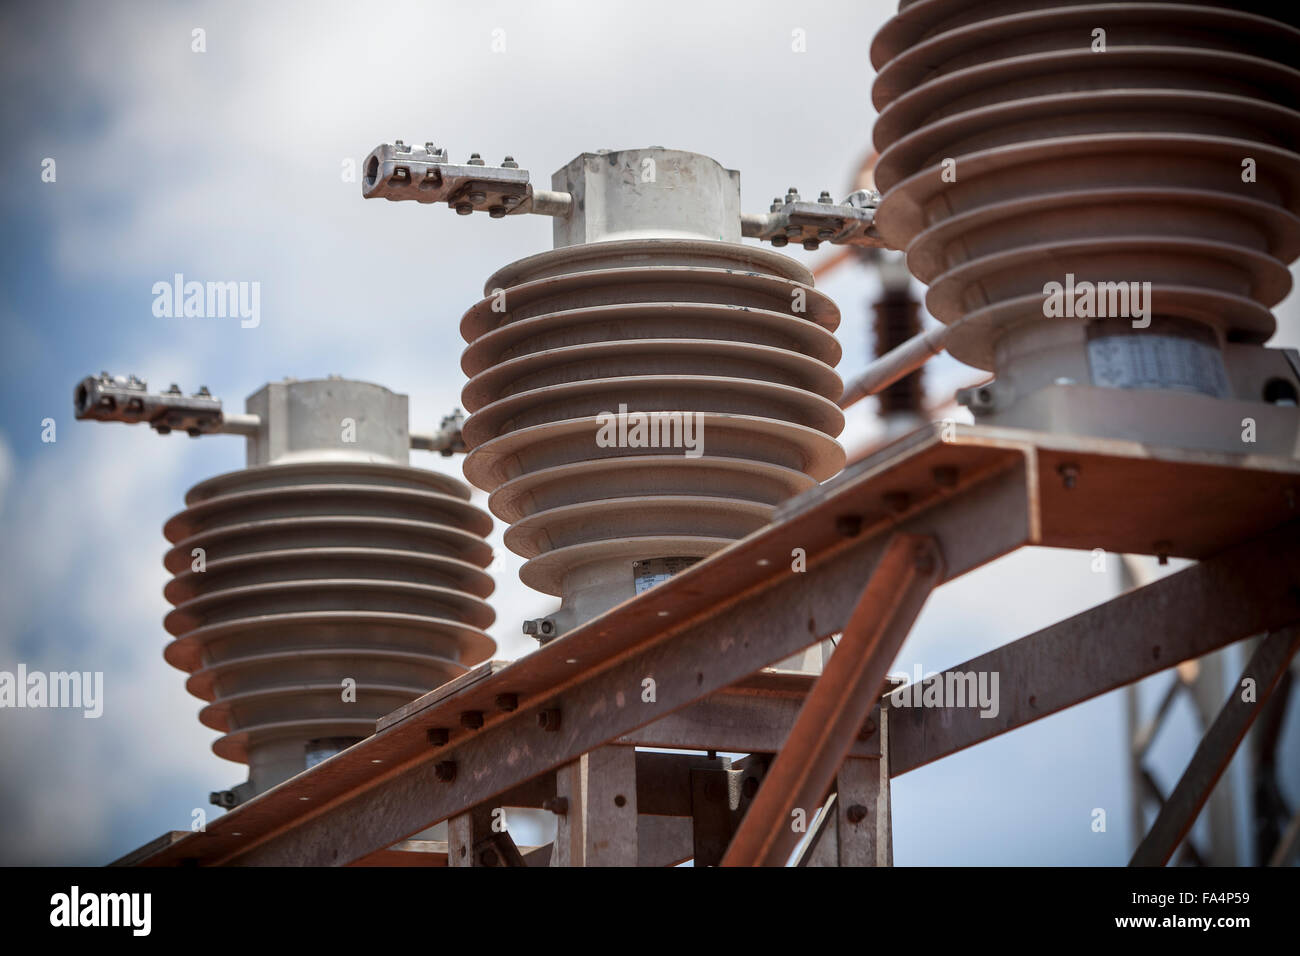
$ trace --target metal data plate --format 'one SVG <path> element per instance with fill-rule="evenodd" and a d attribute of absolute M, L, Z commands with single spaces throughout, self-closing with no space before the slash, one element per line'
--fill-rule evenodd
<path fill-rule="evenodd" d="M 698 561 L 696 557 L 664 557 L 637 561 L 633 566 L 635 593 L 640 594 L 658 584 L 662 583 Z"/>

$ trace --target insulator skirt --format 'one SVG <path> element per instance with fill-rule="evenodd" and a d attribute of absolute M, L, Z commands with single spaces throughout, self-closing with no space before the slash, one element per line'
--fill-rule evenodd
<path fill-rule="evenodd" d="M 722 242 L 658 239 L 603 242 L 565 248 L 524 259 L 490 277 L 482 299 L 463 318 L 466 424 L 466 477 L 490 494 L 490 510 L 511 524 L 504 541 L 528 560 L 520 575 L 525 583 L 549 594 L 564 595 L 566 578 L 585 565 L 663 557 L 703 557 L 766 524 L 776 504 L 842 469 L 845 454 L 835 440 L 845 423 L 836 401 L 843 387 L 836 372 L 838 309 L 811 285 L 812 276 L 793 260 L 766 250 Z M 637 414 L 654 420 L 660 447 L 638 443 Z M 625 412 L 626 441 L 611 444 L 610 422 Z M 699 439 L 698 454 L 688 454 L 687 443 Z"/>
<path fill-rule="evenodd" d="M 1151 313 L 1209 324 L 1229 341 L 1264 342 L 1276 329 L 1271 309 L 1291 288 L 1287 266 L 1300 252 L 1300 75 L 1295 63 L 1300 29 L 1276 19 L 1273 2 L 1148 2 L 1117 4 L 1055 0 L 920 0 L 904 4 L 873 41 L 875 140 L 880 156 L 874 177 L 883 195 L 875 225 L 892 247 L 906 249 L 909 269 L 930 286 L 926 305 L 945 324 L 967 319 L 949 338 L 949 352 L 966 363 L 993 370 L 995 341 L 1009 328 L 1043 319 L 1044 286 L 1072 274 L 1075 282 L 1151 282 Z"/>
<path fill-rule="evenodd" d="M 486 600 L 494 585 L 488 573 L 490 517 L 469 503 L 469 490 L 459 481 L 431 472 L 395 464 L 331 461 L 260 466 L 208 479 L 189 490 L 186 509 L 167 521 L 163 533 L 173 545 L 163 562 L 173 574 L 164 594 L 175 607 L 163 623 L 175 639 L 164 651 L 167 661 L 191 674 L 186 688 L 207 702 L 200 721 L 224 734 L 213 746 L 218 755 L 245 763 L 260 744 L 369 736 L 377 719 L 488 658 L 496 645 L 484 631 L 494 619 Z M 343 680 L 355 680 L 355 701 L 344 700 Z M 195 569 L 200 549 L 204 569 Z"/>

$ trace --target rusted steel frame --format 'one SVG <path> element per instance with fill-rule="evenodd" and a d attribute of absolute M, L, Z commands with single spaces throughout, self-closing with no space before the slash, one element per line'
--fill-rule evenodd
<path fill-rule="evenodd" d="M 1130 866 L 1164 866 L 1183 841 L 1247 732 L 1271 695 L 1300 645 L 1300 627 L 1292 626 L 1270 633 L 1258 646 L 1220 711 L 1202 739 L 1179 781 L 1159 812 L 1151 828 L 1133 855 Z"/>
<path fill-rule="evenodd" d="M 868 580 L 825 670 L 807 697 L 788 740 L 777 755 L 723 859 L 723 866 L 784 866 L 800 839 L 791 825 L 792 814 L 801 809 L 807 817 L 821 803 L 886 682 L 887 671 L 933 588 L 943 579 L 943 557 L 934 539 L 920 535 L 900 534 L 893 537 Z"/>
<path fill-rule="evenodd" d="M 999 673 L 999 713 L 994 717 L 979 717 L 979 708 L 890 707 L 890 773 L 894 777 L 1082 702 L 1250 636 L 1300 622 L 1300 526 L 1293 522 L 1263 536 L 1229 547 L 1213 557 L 970 660 L 945 672 Z"/>
<path fill-rule="evenodd" d="M 150 858 L 147 863 L 341 865 L 389 845 L 505 791 L 737 682 L 848 624 L 865 569 L 876 565 L 892 530 L 933 535 L 941 544 L 951 579 L 1037 538 L 1036 490 L 1031 463 L 1020 449 L 949 446 L 918 438 L 919 444 L 870 460 L 813 493 L 802 507 L 788 507 L 773 524 L 530 655 L 526 667 L 511 666 L 449 696 L 439 694 L 371 737 L 214 822 L 199 839 L 187 838 Z M 883 503 L 898 455 L 934 455 L 960 464 L 958 484 L 935 485 L 892 518 Z M 430 728 L 447 727 L 467 704 L 497 701 L 502 691 L 519 692 L 518 706 L 505 713 L 488 713 L 485 726 L 471 733 L 454 730 L 449 743 L 431 748 L 423 738 Z M 538 724 L 539 714 L 552 709 L 568 715 L 553 732 Z M 573 676 L 532 693 L 529 684 L 560 670 Z M 794 547 L 807 551 L 807 571 L 793 574 L 789 559 Z M 649 704 L 641 697 L 646 676 L 657 681 L 657 697 Z M 907 480 L 927 479 L 932 468 L 922 459 Z M 454 764 L 450 780 L 437 767 Z M 373 758 L 384 758 L 384 769 L 376 771 Z"/>

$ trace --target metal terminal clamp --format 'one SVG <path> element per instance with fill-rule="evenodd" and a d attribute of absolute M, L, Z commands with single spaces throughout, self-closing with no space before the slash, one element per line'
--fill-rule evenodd
<path fill-rule="evenodd" d="M 806 250 L 816 250 L 822 242 L 863 247 L 884 247 L 883 240 L 872 231 L 875 210 L 880 198 L 876 191 L 858 190 L 838 203 L 832 201 L 829 192 L 823 191 L 816 202 L 803 200 L 793 186 L 783 199 L 775 197 L 767 214 L 742 216 L 742 232 L 744 236 L 770 242 L 774 247 L 782 247 L 792 242 L 800 243 Z"/>
<path fill-rule="evenodd" d="M 184 431 L 194 437 L 207 433 L 236 430 L 246 416 L 232 416 L 236 421 L 228 422 L 223 414 L 221 400 L 212 396 L 206 386 L 187 397 L 175 383 L 164 393 L 149 393 L 146 382 L 134 375 L 124 377 L 102 372 L 98 377 L 88 376 L 77 385 L 74 395 L 75 417 L 79 420 L 118 421 L 132 424 L 146 423 L 163 435 L 173 430 Z"/>
<path fill-rule="evenodd" d="M 534 190 L 529 181 L 529 173 L 507 155 L 500 166 L 490 166 L 475 152 L 464 165 L 450 163 L 446 150 L 429 142 L 422 147 L 411 147 L 398 140 L 392 144 L 380 144 L 366 159 L 362 189 L 363 197 L 426 203 L 445 202 L 461 216 L 484 210 L 494 219 L 521 212 L 562 216 L 569 210 L 568 194 Z"/>

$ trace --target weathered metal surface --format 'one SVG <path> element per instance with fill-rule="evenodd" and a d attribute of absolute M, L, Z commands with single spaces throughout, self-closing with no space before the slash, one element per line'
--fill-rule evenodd
<path fill-rule="evenodd" d="M 891 538 L 852 612 L 833 655 L 805 701 L 791 735 L 774 760 L 753 803 L 722 860 L 725 866 L 784 866 L 800 839 L 791 826 L 791 814 L 802 811 L 806 818 L 821 802 L 885 684 L 887 671 L 931 591 L 944 578 L 943 557 L 935 541 L 925 536 L 900 534 Z"/>
<path fill-rule="evenodd" d="M 556 771 L 556 796 L 567 801 L 565 812 L 557 816 L 557 831 L 550 866 L 636 866 L 638 861 L 638 828 L 636 754 L 630 748 L 605 746 L 594 749 Z"/>
<path fill-rule="evenodd" d="M 733 686 L 618 738 L 615 743 L 652 747 L 709 750 L 737 753 L 775 753 L 781 748 L 794 725 L 805 695 L 814 675 L 807 675 L 808 683 L 797 696 L 776 696 L 742 691 Z M 879 734 L 868 733 L 854 739 L 850 753 L 857 756 L 879 756 Z"/>
<path fill-rule="evenodd" d="M 1292 626 L 1271 633 L 1261 642 L 1229 694 L 1227 700 L 1202 739 L 1178 783 L 1163 805 L 1149 831 L 1136 850 L 1130 866 L 1164 866 L 1195 823 L 1198 815 L 1250 727 L 1266 703 L 1300 645 L 1300 627 Z"/>
<path fill-rule="evenodd" d="M 806 838 L 791 861 L 793 866 L 799 868 L 824 868 L 838 866 L 838 832 L 837 815 L 838 795 L 833 793 L 828 796 L 826 801 L 811 818 Z"/>
<path fill-rule="evenodd" d="M 448 843 L 444 841 L 416 840 L 406 840 L 385 849 L 379 850 L 353 862 L 352 867 L 448 867 Z"/>
<path fill-rule="evenodd" d="M 1256 633 L 1286 626 L 1300 619 L 1300 527 L 1292 523 L 1262 537 L 1246 541 L 1200 563 L 950 669 L 946 673 L 999 673 L 1000 698 L 998 715 L 981 718 L 979 708 L 890 707 L 890 774 L 897 776 L 965 748 Z"/>
<path fill-rule="evenodd" d="M 741 812 L 742 784 L 745 774 L 722 765 L 721 760 L 716 758 L 707 764 L 691 768 L 689 792 L 691 802 L 693 829 L 693 860 L 696 867 L 715 866 L 719 864 L 733 835 L 737 817 Z"/>
<path fill-rule="evenodd" d="M 689 818 L 661 816 L 648 816 L 643 814 L 638 819 L 638 865 L 644 867 L 666 867 L 675 866 L 692 858 L 693 851 L 692 834 L 692 824 Z"/>
<path fill-rule="evenodd" d="M 888 531 L 896 529 L 937 536 L 952 578 L 1022 544 L 1044 543 L 1039 528 L 1060 519 L 1038 510 L 1043 486 L 1063 480 L 1038 468 L 1036 442 L 1060 450 L 1044 436 L 975 427 L 939 426 L 895 443 L 779 511 L 772 525 L 527 657 L 526 666 L 514 665 L 433 703 L 417 702 L 407 718 L 210 824 L 206 833 L 191 835 L 146 861 L 154 865 L 181 862 L 345 862 L 381 848 L 574 759 L 578 753 L 636 731 L 841 628 Z M 1269 460 L 1183 453 L 1119 442 L 1077 442 L 1099 457 L 1101 466 L 1127 469 L 1131 490 L 1142 485 L 1145 467 L 1176 457 L 1213 471 L 1224 508 L 1239 505 L 1233 489 L 1265 476 L 1280 479 L 1291 464 Z M 1246 620 L 1283 625 L 1295 603 L 1279 577 L 1292 572 L 1257 558 L 1250 574 L 1214 572 L 1202 582 L 1218 597 L 1189 590 L 1189 635 L 1234 588 L 1246 599 Z M 907 722 L 925 716 L 913 711 L 897 722 L 892 772 L 898 773 L 998 733 L 979 720 L 939 749 L 927 750 Z M 1201 502 L 1185 501 L 1182 526 L 1201 558 L 1241 540 Z M 1279 482 L 1277 503 L 1246 497 L 1239 502 L 1257 534 L 1292 520 Z M 1100 692 L 1151 672 L 1147 666 L 1120 664 L 1116 677 L 1094 660 L 1087 671 Z M 536 733 L 537 712 L 552 705 L 587 716 L 554 732 Z M 1133 526 L 1113 525 L 1105 508 L 1093 512 L 1102 548 L 1135 537 Z M 436 758 L 454 758 L 471 771 L 450 784 L 439 783 L 431 767 Z M 460 727 L 459 713 L 482 710 L 486 725 L 475 732 Z M 1118 634 L 1134 603 L 1122 614 L 1103 612 L 1098 621 Z M 520 708 L 508 713 L 493 710 L 499 694 L 516 693 Z M 800 547 L 807 553 L 807 573 L 790 572 L 791 552 Z M 447 728 L 447 743 L 432 749 L 425 734 L 432 728 Z M 656 704 L 642 703 L 645 677 L 656 678 Z M 1056 708 L 1093 696 L 1082 684 Z M 1013 727 L 1043 714 L 1023 706 Z M 1162 490 L 1175 499 L 1183 493 L 1176 482 Z M 1069 505 L 1069 499 L 1047 498 L 1055 510 Z M 1278 537 L 1286 563 L 1295 551 Z M 1210 647 L 1235 639 L 1220 634 Z"/>
<path fill-rule="evenodd" d="M 838 801 L 836 809 L 838 866 L 893 866 L 891 813 L 888 758 L 875 760 L 849 757 L 841 765 L 836 780 Z M 883 733 L 887 742 L 889 711 L 882 709 Z"/>
<path fill-rule="evenodd" d="M 514 665 L 410 716 L 209 825 L 207 832 L 151 860 L 159 865 L 188 858 L 208 862 L 298 862 L 343 863 L 399 840 L 742 679 L 823 636 L 842 630 L 864 577 L 885 546 L 881 533 L 897 528 L 936 535 L 952 577 L 1030 541 L 1031 504 L 1023 454 L 1016 450 L 941 443 L 937 434 L 899 454 L 911 480 L 924 483 L 905 512 L 885 511 L 881 496 L 896 487 L 893 472 L 879 458 L 864 461 L 829 493 L 823 488 L 776 523 L 527 657 L 525 666 Z M 537 726 L 538 712 L 557 706 L 575 717 L 552 733 Z M 486 725 L 475 732 L 460 727 L 458 714 L 466 710 L 483 711 Z M 936 486 L 931 470 L 940 465 L 959 469 L 958 483 Z M 461 770 L 450 784 L 438 781 L 433 764 L 454 760 Z M 516 693 L 520 708 L 508 713 L 492 710 L 501 693 Z M 449 743 L 432 749 L 426 734 L 432 728 L 446 728 Z M 807 554 L 807 571 L 793 572 L 790 561 L 794 548 Z M 647 677 L 655 680 L 655 702 L 642 701 Z M 862 518 L 849 529 L 845 515 Z"/>

